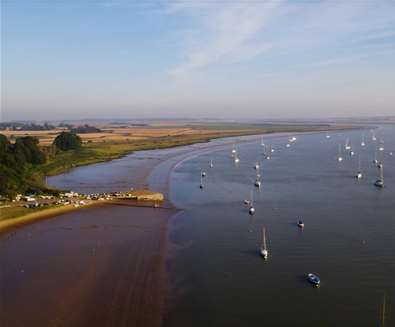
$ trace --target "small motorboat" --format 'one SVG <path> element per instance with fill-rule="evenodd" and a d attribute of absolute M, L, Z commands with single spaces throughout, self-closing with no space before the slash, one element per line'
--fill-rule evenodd
<path fill-rule="evenodd" d="M 240 161 L 238 157 L 235 157 L 234 160 L 235 163 L 239 163 L 239 161 Z"/>
<path fill-rule="evenodd" d="M 304 228 L 304 224 L 302 220 L 299 220 L 297 224 L 298 227 L 300 228 Z"/>
<path fill-rule="evenodd" d="M 255 208 L 252 206 L 250 206 L 249 210 L 249 214 L 252 215 L 255 213 Z"/>
<path fill-rule="evenodd" d="M 361 173 L 359 170 L 355 176 L 357 179 L 362 179 L 363 177 L 362 173 Z"/>
<path fill-rule="evenodd" d="M 203 171 L 201 174 L 202 177 L 205 177 L 206 176 L 206 172 Z"/>
<path fill-rule="evenodd" d="M 261 181 L 257 180 L 256 180 L 254 184 L 255 187 L 260 188 L 261 186 Z"/>
<path fill-rule="evenodd" d="M 258 163 L 257 162 L 254 166 L 255 171 L 256 170 L 259 170 L 260 167 Z"/>
<path fill-rule="evenodd" d="M 309 273 L 307 276 L 308 281 L 316 287 L 319 287 L 320 285 L 320 278 L 314 274 L 313 273 Z"/>
<path fill-rule="evenodd" d="M 246 199 L 245 199 L 243 203 L 246 205 L 249 205 L 250 204 L 250 200 Z"/>
<path fill-rule="evenodd" d="M 355 152 L 354 154 L 354 151 L 350 151 L 350 156 L 354 156 Z"/>

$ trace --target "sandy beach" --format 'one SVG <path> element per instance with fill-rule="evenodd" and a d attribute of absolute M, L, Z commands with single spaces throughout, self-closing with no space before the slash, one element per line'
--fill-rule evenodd
<path fill-rule="evenodd" d="M 174 210 L 110 205 L 65 213 L 54 219 L 44 220 L 39 223 L 28 225 L 0 237 L 1 278 L 0 299 L 0 325 L 6 326 L 160 326 L 161 321 L 164 267 L 164 251 L 167 223 Z"/>

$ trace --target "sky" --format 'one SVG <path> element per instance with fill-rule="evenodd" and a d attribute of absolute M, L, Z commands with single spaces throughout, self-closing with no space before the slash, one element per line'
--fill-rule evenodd
<path fill-rule="evenodd" d="M 1 0 L 1 120 L 111 118 L 204 118 L 256 120 L 261 119 L 313 118 L 388 115 L 395 115 L 395 1 L 351 0 L 306 1 L 260 0 L 172 0 L 113 0 L 39 0 L 24 1 Z"/>

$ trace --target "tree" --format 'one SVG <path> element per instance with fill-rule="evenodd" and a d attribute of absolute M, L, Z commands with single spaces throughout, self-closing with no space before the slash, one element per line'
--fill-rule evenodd
<path fill-rule="evenodd" d="M 53 143 L 54 146 L 58 149 L 64 151 L 80 149 L 82 143 L 81 139 L 77 134 L 70 132 L 61 132 L 55 139 Z"/>

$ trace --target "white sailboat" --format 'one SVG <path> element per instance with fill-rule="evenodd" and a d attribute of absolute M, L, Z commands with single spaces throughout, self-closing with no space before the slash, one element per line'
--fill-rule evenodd
<path fill-rule="evenodd" d="M 258 163 L 256 163 L 255 168 L 256 172 L 256 176 L 254 184 L 255 187 L 259 188 L 261 187 L 261 183 L 260 178 L 261 178 L 260 171 L 260 167 Z"/>
<path fill-rule="evenodd" d="M 213 162 L 214 161 L 210 160 L 210 165 L 209 163 L 210 168 L 213 168 L 214 167 Z"/>
<path fill-rule="evenodd" d="M 378 164 L 377 155 L 377 148 L 375 148 L 374 155 L 373 163 L 376 165 Z"/>
<path fill-rule="evenodd" d="M 236 147 L 234 144 L 231 152 L 233 156 L 234 155 L 237 153 Z"/>
<path fill-rule="evenodd" d="M 362 179 L 363 176 L 361 170 L 361 159 L 359 154 L 358 156 L 358 168 L 357 173 L 355 177 L 358 179 Z"/>
<path fill-rule="evenodd" d="M 384 151 L 384 142 L 382 141 L 380 141 L 379 149 L 377 150 L 381 151 Z"/>
<path fill-rule="evenodd" d="M 271 145 L 270 144 L 268 148 L 269 148 L 266 155 L 266 159 L 269 160 L 271 159 L 271 154 L 275 151 L 273 150 Z"/>
<path fill-rule="evenodd" d="M 373 129 L 372 132 L 372 141 L 376 141 L 377 139 L 375 135 L 375 133 Z"/>
<path fill-rule="evenodd" d="M 264 140 L 263 142 L 263 137 L 261 137 L 261 146 L 264 147 L 265 145 Z"/>
<path fill-rule="evenodd" d="M 341 162 L 343 160 L 341 150 L 342 146 L 341 148 L 341 144 L 339 144 L 338 151 L 338 159 L 337 157 L 338 162 Z"/>
<path fill-rule="evenodd" d="M 383 165 L 380 165 L 382 166 L 378 169 L 380 169 L 379 178 L 374 184 L 376 187 L 383 188 L 384 186 L 384 182 L 383 169 Z"/>
<path fill-rule="evenodd" d="M 202 189 L 204 188 L 203 180 L 203 176 L 201 172 L 200 180 L 200 184 L 199 188 Z"/>
<path fill-rule="evenodd" d="M 253 205 L 253 190 L 251 190 L 250 194 L 249 209 L 249 214 L 252 215 L 255 213 L 255 209 Z"/>
<path fill-rule="evenodd" d="M 345 150 L 350 150 L 351 148 L 350 143 L 349 145 L 349 140 L 347 137 L 345 145 Z"/>
<path fill-rule="evenodd" d="M 260 252 L 261 256 L 266 260 L 268 259 L 268 253 L 266 241 L 266 230 L 264 226 L 263 229 L 262 234 L 263 232 L 262 238 L 262 242 Z"/>
<path fill-rule="evenodd" d="M 362 136 L 361 146 L 364 147 L 366 145 L 365 142 L 364 133 Z"/>

